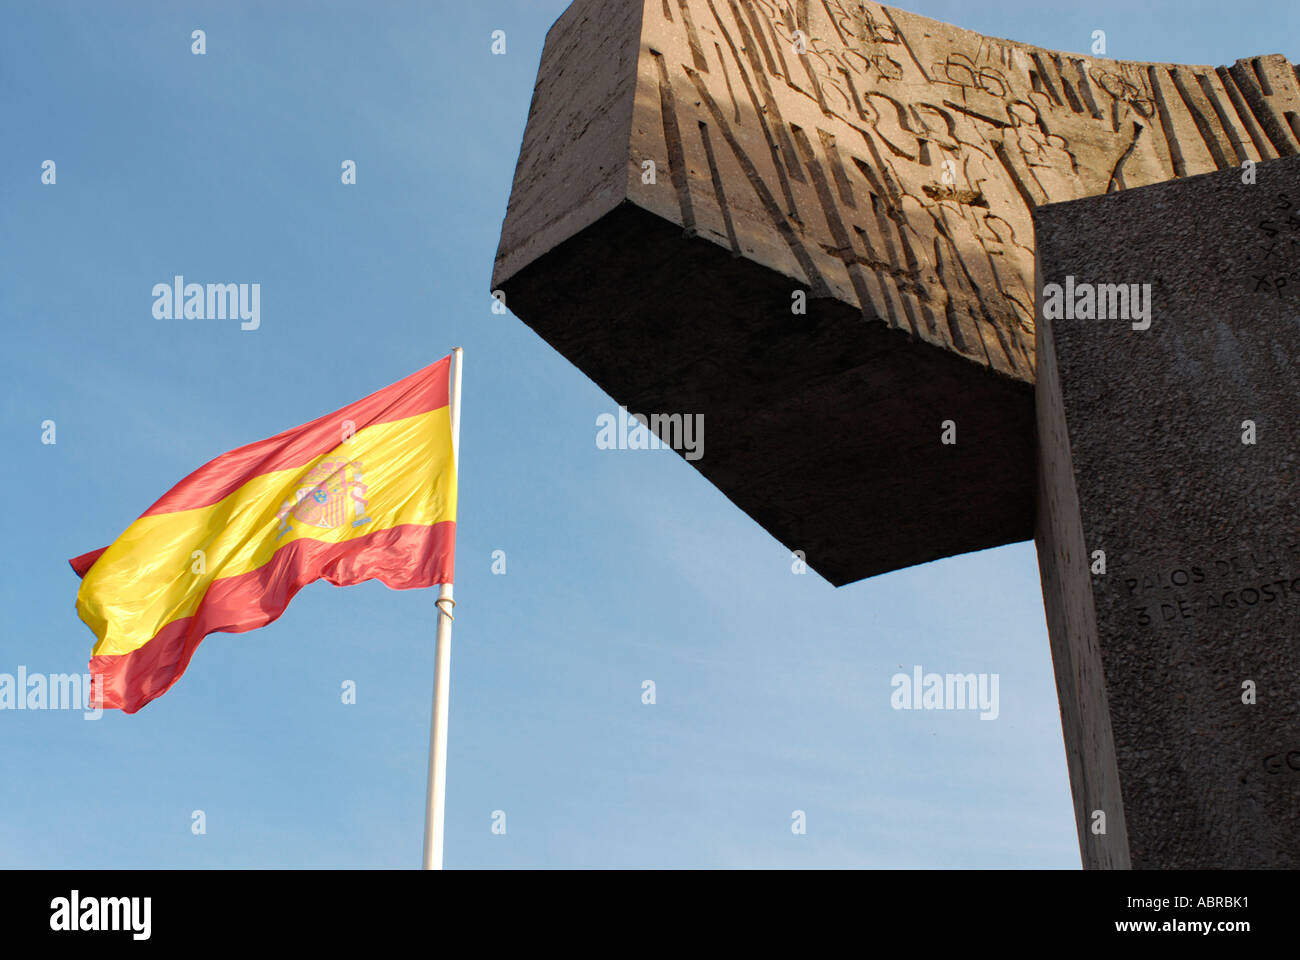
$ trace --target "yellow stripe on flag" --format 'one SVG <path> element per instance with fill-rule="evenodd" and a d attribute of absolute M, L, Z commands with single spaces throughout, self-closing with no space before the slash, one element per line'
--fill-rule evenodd
<path fill-rule="evenodd" d="M 302 537 L 336 543 L 379 530 L 407 524 L 430 525 L 456 519 L 457 492 L 447 406 L 411 417 L 365 427 L 347 442 L 301 467 L 256 476 L 211 506 L 138 518 L 106 551 L 83 578 L 76 608 L 98 638 L 94 656 L 126 654 L 144 645 L 168 623 L 194 614 L 212 581 L 246 573 L 267 563 L 276 550 Z M 323 462 L 340 460 L 359 465 L 339 475 L 348 480 L 354 469 L 360 470 L 366 503 L 363 508 L 348 496 L 341 522 L 323 527 L 288 515 L 289 529 L 282 531 L 282 507 L 294 500 L 312 469 Z M 203 551 L 203 572 L 196 572 L 195 551 Z M 335 519 L 324 506 L 326 525 Z M 303 512 L 310 512 L 312 504 L 304 501 Z"/>

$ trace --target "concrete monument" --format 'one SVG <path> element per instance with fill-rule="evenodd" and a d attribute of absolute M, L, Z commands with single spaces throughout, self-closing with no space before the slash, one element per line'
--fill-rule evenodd
<path fill-rule="evenodd" d="M 1257 56 L 1224 68 L 1116 61 L 996 39 L 862 0 L 576 0 L 548 33 L 493 273 L 493 292 L 541 336 L 631 411 L 705 416 L 708 450 L 692 464 L 741 508 L 836 586 L 923 561 L 1036 537 L 1085 866 L 1296 865 L 1300 754 L 1295 641 L 1300 595 L 1296 526 L 1296 240 L 1279 195 L 1300 207 L 1300 141 L 1300 72 L 1281 55 Z M 1139 285 L 1120 322 L 1055 312 L 1083 295 L 1073 283 Z M 1256 445 L 1229 444 L 1248 419 L 1259 431 Z M 1106 553 L 1106 573 L 1093 573 L 1094 551 Z M 1036 280 L 1035 218 L 1044 262 Z"/>

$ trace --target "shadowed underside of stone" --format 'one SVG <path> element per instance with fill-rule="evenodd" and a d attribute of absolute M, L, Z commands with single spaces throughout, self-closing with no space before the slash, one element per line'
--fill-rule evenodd
<path fill-rule="evenodd" d="M 1221 68 L 1123 62 L 1050 51 L 990 38 L 881 5 L 844 0 L 576 0 L 548 34 L 492 279 L 514 313 L 632 412 L 704 414 L 707 440 L 696 468 L 767 530 L 835 585 L 936 558 L 1031 538 L 1034 530 L 1034 261 L 1032 211 L 1035 207 L 1300 152 L 1300 77 L 1285 57 L 1268 55 Z M 941 423 L 954 421 L 957 444 L 941 444 Z M 808 295 L 806 314 L 792 312 L 796 290 Z"/>

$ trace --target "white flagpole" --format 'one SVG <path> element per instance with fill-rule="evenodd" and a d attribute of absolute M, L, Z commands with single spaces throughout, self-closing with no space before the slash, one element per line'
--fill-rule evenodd
<path fill-rule="evenodd" d="M 454 604 L 452 584 L 442 584 L 436 604 L 438 611 L 434 684 L 427 786 L 423 870 L 442 869 L 443 865 L 447 735 L 448 721 L 452 610 Z M 463 350 L 458 346 L 452 350 L 449 409 L 454 465 L 458 478 L 460 410 Z"/>

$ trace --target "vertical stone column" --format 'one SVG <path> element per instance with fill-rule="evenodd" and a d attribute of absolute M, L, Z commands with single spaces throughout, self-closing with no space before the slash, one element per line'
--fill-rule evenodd
<path fill-rule="evenodd" d="M 1039 479 L 1037 542 L 1083 860 L 1088 868 L 1300 867 L 1300 156 L 1039 208 L 1035 214 L 1038 277 L 1036 402 Z"/>

